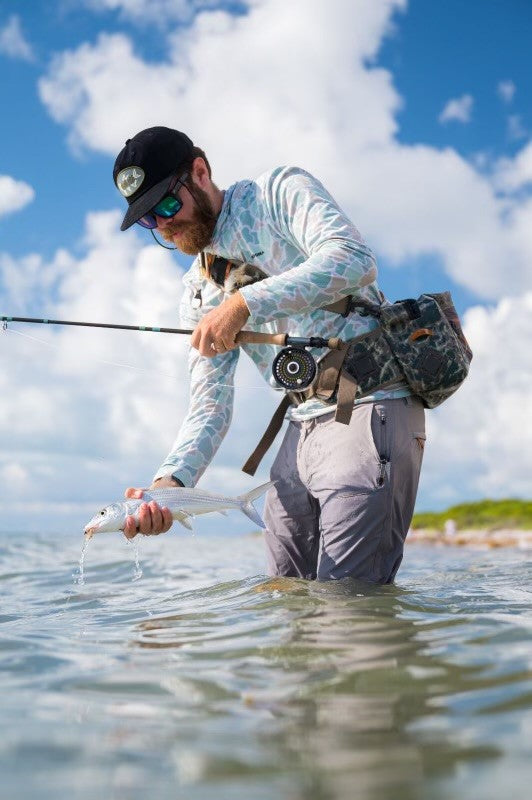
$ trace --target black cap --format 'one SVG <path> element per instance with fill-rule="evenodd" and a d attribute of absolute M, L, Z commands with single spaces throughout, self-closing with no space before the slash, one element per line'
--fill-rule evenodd
<path fill-rule="evenodd" d="M 127 200 L 129 207 L 121 225 L 122 232 L 127 229 L 149 211 L 165 196 L 173 179 L 181 164 L 192 159 L 193 144 L 189 137 L 179 131 L 165 127 L 158 126 L 146 129 L 136 134 L 133 138 L 128 140 L 116 159 L 113 171 L 113 178 L 120 192 Z"/>

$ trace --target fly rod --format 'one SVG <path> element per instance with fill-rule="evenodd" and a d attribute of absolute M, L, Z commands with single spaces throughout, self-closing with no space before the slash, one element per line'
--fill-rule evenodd
<path fill-rule="evenodd" d="M 247 344 L 271 344 L 283 348 L 275 357 L 272 364 L 272 374 L 278 385 L 288 390 L 295 391 L 303 390 L 312 384 L 317 374 L 317 364 L 312 354 L 305 349 L 310 347 L 340 350 L 344 347 L 344 342 L 337 338 L 326 339 L 319 337 L 295 337 L 288 334 L 273 334 L 243 330 L 237 334 L 235 341 L 238 345 Z M 9 316 L 0 316 L 0 320 L 6 330 L 8 322 L 14 322 L 126 330 L 187 335 L 191 335 L 194 330 L 177 328 L 149 326 L 138 326 L 110 323 L 104 323 Z"/>
<path fill-rule="evenodd" d="M 61 320 L 42 318 L 19 317 L 13 316 L 0 316 L 0 321 L 5 323 L 12 322 L 17 322 L 39 324 L 101 328 L 127 330 L 170 333 L 179 334 L 191 334 L 193 330 L 150 326 L 134 326 L 121 324 L 101 323 L 79 321 Z"/>
<path fill-rule="evenodd" d="M 244 330 L 237 334 L 235 341 L 239 344 L 271 344 L 283 347 L 287 346 L 300 347 L 320 347 L 332 349 L 340 349 L 343 344 L 342 340 L 336 338 L 326 339 L 319 337 L 294 337 L 287 334 L 273 334 L 249 331 Z M 64 320 L 10 316 L 0 316 L 0 320 L 6 328 L 8 322 L 14 322 L 97 328 L 113 329 L 188 335 L 193 333 L 192 329 L 150 326 L 135 326 L 122 324 Z"/>

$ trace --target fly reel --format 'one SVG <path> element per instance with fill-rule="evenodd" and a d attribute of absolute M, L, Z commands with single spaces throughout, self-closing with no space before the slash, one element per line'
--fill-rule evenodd
<path fill-rule="evenodd" d="M 301 347 L 293 346 L 289 346 L 282 349 L 274 359 L 272 367 L 273 376 L 277 383 L 284 388 L 291 391 L 300 391 L 307 388 L 311 385 L 315 378 L 317 370 L 316 363 L 311 353 Z"/>

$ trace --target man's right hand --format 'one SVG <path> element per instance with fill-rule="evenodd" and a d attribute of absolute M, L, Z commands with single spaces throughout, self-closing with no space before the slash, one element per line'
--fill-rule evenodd
<path fill-rule="evenodd" d="M 160 507 L 154 500 L 141 505 L 138 515 L 138 523 L 134 516 L 126 517 L 124 532 L 126 538 L 132 539 L 139 533 L 146 535 L 157 535 L 167 532 L 173 524 L 173 519 L 170 510 L 166 507 Z M 163 476 L 155 481 L 146 489 L 130 487 L 125 491 L 125 497 L 129 499 L 141 499 L 146 490 L 176 487 L 182 485 L 173 476 Z"/>

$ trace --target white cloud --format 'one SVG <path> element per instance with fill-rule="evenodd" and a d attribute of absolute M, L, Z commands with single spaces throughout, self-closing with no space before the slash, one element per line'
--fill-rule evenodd
<path fill-rule="evenodd" d="M 103 35 L 95 42 L 58 55 L 40 84 L 40 96 L 55 120 L 67 126 L 70 143 L 78 150 L 91 149 L 115 156 L 128 136 L 149 125 L 164 124 L 186 130 L 208 152 L 217 182 L 222 186 L 280 163 L 298 163 L 316 174 L 346 208 L 374 248 L 395 264 L 426 254 L 439 256 L 444 269 L 460 284 L 485 298 L 496 299 L 511 286 L 517 293 L 529 287 L 532 254 L 520 232 L 526 218 L 532 226 L 528 204 L 500 198 L 487 170 L 481 170 L 452 150 L 398 144 L 396 115 L 402 104 L 389 72 L 374 65 L 379 47 L 390 26 L 393 12 L 406 7 L 404 2 L 339 1 L 332 16 L 322 0 L 309 0 L 288 5 L 280 0 L 260 0 L 245 16 L 235 17 L 220 11 L 199 14 L 188 28 L 179 27 L 168 36 L 168 58 L 155 63 L 143 61 L 125 35 Z"/>
<path fill-rule="evenodd" d="M 171 414 L 170 392 L 159 392 L 157 387 L 177 380 L 186 384 L 185 343 L 177 337 L 86 329 L 19 326 L 12 324 L 0 335 L 3 348 L 3 367 L 0 377 L 0 426 L 5 452 L 23 451 L 29 459 L 33 451 L 76 451 L 81 458 L 130 456 L 144 449 L 151 455 L 168 445 L 160 419 Z M 38 310 L 43 317 L 134 324 L 175 324 L 180 290 L 180 272 L 166 252 L 154 246 L 142 247 L 134 236 L 125 236 L 118 231 L 120 216 L 119 212 L 88 215 L 85 244 L 86 255 L 80 259 L 61 251 L 48 263 L 37 255 L 16 259 L 3 254 L 0 258 L 0 288 L 7 313 L 24 317 Z"/>
<path fill-rule="evenodd" d="M 94 511 L 102 504 L 120 498 L 127 485 L 147 485 L 174 439 L 188 402 L 187 338 L 176 335 L 10 323 L 0 334 L 2 365 L 0 372 L 0 474 L 3 497 L 18 502 L 26 501 L 27 515 L 13 519 L 19 530 L 38 525 L 40 530 L 82 526 L 89 507 Z M 142 234 L 119 232 L 121 212 L 88 213 L 83 241 L 75 247 L 84 253 L 80 258 L 62 249 L 48 262 L 36 254 L 18 258 L 0 253 L 0 290 L 3 312 L 15 316 L 37 316 L 46 318 L 176 327 L 182 272 L 171 253 L 155 245 L 144 246 Z M 251 364 L 242 363 L 237 384 L 246 384 L 238 403 L 252 403 L 257 410 L 265 403 L 264 422 L 272 412 L 271 391 L 265 386 L 254 389 L 261 382 Z M 256 431 L 250 431 L 249 415 L 240 414 L 230 434 L 241 464 L 249 454 Z M 250 486 L 250 479 L 232 470 L 232 483 L 242 491 Z M 5 508 L 1 528 L 10 524 L 9 511 Z"/>
<path fill-rule="evenodd" d="M 469 377 L 455 395 L 438 409 L 427 413 L 428 437 L 421 489 L 425 507 L 440 507 L 466 498 L 491 497 L 526 497 L 530 495 L 530 476 L 532 472 L 532 428 L 529 423 L 532 413 L 532 348 L 524 346 L 532 340 L 532 292 L 520 298 L 504 298 L 493 308 L 478 306 L 469 309 L 465 316 L 465 332 L 474 354 Z"/>
<path fill-rule="evenodd" d="M 497 85 L 497 92 L 502 101 L 508 104 L 512 102 L 516 91 L 516 87 L 513 81 L 509 80 L 500 81 Z"/>
<path fill-rule="evenodd" d="M 516 140 L 526 138 L 528 137 L 528 133 L 523 124 L 522 120 L 521 115 L 515 114 L 508 117 L 507 125 L 508 137 L 512 140 Z"/>
<path fill-rule="evenodd" d="M 393 13 L 407 3 L 337 0 L 334 15 L 322 1 L 257 0 L 246 16 L 234 17 L 221 11 L 199 14 L 190 26 L 176 29 L 168 37 L 168 57 L 158 62 L 143 61 L 126 35 L 107 35 L 56 56 L 40 86 L 40 96 L 54 119 L 67 127 L 69 142 L 79 151 L 91 149 L 114 157 L 126 138 L 147 125 L 164 124 L 186 130 L 210 155 L 216 181 L 222 186 L 280 163 L 296 163 L 313 171 L 342 203 L 375 249 L 397 265 L 424 254 L 436 254 L 452 279 L 498 304 L 492 310 L 471 309 L 465 323 L 476 353 L 470 378 L 452 401 L 429 414 L 429 441 L 420 497 L 424 506 L 456 499 L 483 493 L 516 494 L 530 467 L 512 420 L 507 443 L 496 429 L 503 417 L 518 419 L 531 388 L 514 359 L 511 342 L 524 341 L 530 306 L 523 300 L 529 287 L 532 258 L 532 202 L 527 195 L 529 170 L 525 147 L 515 159 L 480 170 L 452 149 L 398 143 L 396 115 L 402 103 L 390 73 L 374 64 Z M 0 340 L 8 359 L 0 375 L 0 429 L 6 454 L 0 460 L 14 493 L 20 490 L 17 468 L 26 469 L 43 502 L 108 500 L 128 484 L 148 481 L 170 445 L 185 408 L 187 379 L 183 361 L 184 342 L 149 334 L 47 329 L 30 332 L 45 345 L 8 331 Z M 89 214 L 82 258 L 61 250 L 48 263 L 36 255 L 16 259 L 6 254 L 0 259 L 5 293 L 18 312 L 41 307 L 45 316 L 175 325 L 179 276 L 168 252 L 143 246 L 135 234 L 119 234 L 119 214 Z M 252 388 L 240 391 L 231 433 L 210 473 L 238 484 L 237 470 L 271 414 L 271 393 Z M 256 387 L 260 380 L 245 367 L 239 381 Z M 105 362 L 134 364 L 139 370 L 109 365 Z"/>
<path fill-rule="evenodd" d="M 99 505 L 120 497 L 126 485 L 146 485 L 170 446 L 187 406 L 186 340 L 176 336 L 11 324 L 0 336 L 2 367 L 0 374 L 0 434 L 3 444 L 0 462 L 3 495 L 18 507 L 27 500 L 25 517 L 18 512 L 17 526 L 23 529 L 37 523 L 40 529 L 79 528 Z M 527 423 L 532 413 L 532 349 L 522 345 L 532 338 L 532 292 L 520 298 L 505 298 L 492 308 L 474 306 L 465 314 L 465 331 L 475 354 L 469 377 L 454 397 L 437 410 L 427 412 L 428 441 L 419 495 L 420 508 L 433 508 L 475 497 L 527 496 L 532 465 L 532 431 Z M 5 304 L 27 314 L 17 298 L 48 298 L 40 309 L 48 317 L 141 324 L 175 325 L 182 275 L 171 254 L 154 246 L 143 246 L 137 235 L 118 232 L 120 212 L 89 214 L 81 258 L 62 250 L 49 263 L 34 255 L 18 260 L 2 256 L 11 269 L 1 271 L 4 281 L 0 287 Z M 238 472 L 279 400 L 261 382 L 253 367 L 242 358 L 233 426 L 206 478 L 210 486 L 223 485 L 229 494 L 245 490 L 252 481 Z M 275 446 L 252 483 L 265 479 Z M 3 525 L 9 524 L 9 510 L 5 508 Z"/>
<path fill-rule="evenodd" d="M 4 27 L 0 28 L 0 53 L 1 53 L 11 58 L 24 60 L 30 62 L 34 60 L 34 53 L 31 45 L 25 38 L 21 28 L 20 19 L 17 15 L 12 15 Z"/>
<path fill-rule="evenodd" d="M 471 121 L 471 116 L 473 105 L 473 96 L 466 94 L 458 98 L 452 99 L 448 101 L 440 114 L 438 118 L 439 122 L 443 123 L 451 121 L 458 121 L 463 123 L 467 123 Z"/>
<path fill-rule="evenodd" d="M 27 485 L 29 477 L 28 470 L 16 462 L 12 462 L 2 466 L 0 469 L 0 480 L 3 485 L 9 484 L 12 485 Z"/>
<path fill-rule="evenodd" d="M 163 27 L 170 22 L 184 23 L 190 21 L 199 10 L 224 6 L 220 0 L 82 0 L 86 6 L 96 12 L 108 12 L 117 11 L 124 18 L 140 24 L 153 23 Z"/>
<path fill-rule="evenodd" d="M 320 1 L 310 0 L 304 7 L 313 11 L 302 16 L 300 3 L 288 7 L 280 0 L 268 0 L 259 4 L 249 16 L 236 18 L 222 12 L 200 14 L 191 28 L 180 28 L 168 38 L 169 60 L 155 64 L 142 61 L 134 52 L 130 39 L 123 35 L 101 35 L 96 45 L 85 45 L 57 56 L 39 86 L 41 98 L 56 121 L 69 125 L 69 138 L 72 145 L 116 154 L 128 136 L 147 125 L 160 123 L 189 129 L 197 141 L 220 155 L 227 177 L 238 164 L 255 168 L 264 165 L 262 142 L 268 142 L 271 158 L 285 156 L 287 150 L 298 151 L 292 137 L 302 134 L 306 149 L 313 147 L 316 166 L 332 157 L 331 124 L 340 132 L 348 127 L 353 147 L 387 141 L 398 128 L 392 116 L 402 103 L 391 86 L 390 74 L 383 70 L 362 68 L 362 62 L 375 56 L 391 7 L 405 5 L 401 0 L 390 0 L 378 5 L 362 0 L 357 3 L 366 23 L 347 30 L 338 21 L 352 22 L 352 3 L 339 2 L 337 15 L 330 15 Z M 220 137 L 219 130 L 226 121 L 238 126 L 238 136 Z M 346 96 L 357 107 L 364 107 L 364 117 L 338 103 Z"/>
<path fill-rule="evenodd" d="M 32 202 L 35 196 L 34 189 L 28 184 L 22 181 L 18 181 L 7 175 L 0 175 L 0 217 L 20 210 Z"/>
<path fill-rule="evenodd" d="M 532 141 L 530 141 L 512 158 L 505 158 L 501 159 L 495 164 L 494 171 L 494 184 L 499 191 L 510 193 L 521 189 L 532 183 Z"/>

